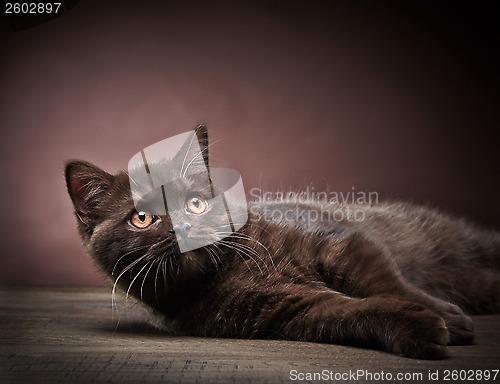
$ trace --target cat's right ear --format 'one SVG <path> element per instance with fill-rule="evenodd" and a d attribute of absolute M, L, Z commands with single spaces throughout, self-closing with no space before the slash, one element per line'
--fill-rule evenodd
<path fill-rule="evenodd" d="M 92 228 L 96 223 L 100 215 L 100 206 L 102 206 L 103 201 L 108 192 L 114 177 L 97 167 L 87 162 L 81 161 L 70 161 L 66 163 L 65 174 L 67 189 L 73 203 L 77 217 L 87 227 Z"/>

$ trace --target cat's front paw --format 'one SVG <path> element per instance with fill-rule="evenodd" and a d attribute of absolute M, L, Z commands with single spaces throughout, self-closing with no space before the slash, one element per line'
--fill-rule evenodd
<path fill-rule="evenodd" d="M 433 312 L 422 307 L 415 307 L 406 311 L 398 317 L 396 326 L 391 335 L 388 346 L 390 351 L 398 355 L 412 358 L 427 359 L 440 359 L 446 357 L 448 354 L 446 346 L 450 340 L 448 329 L 445 320 L 433 313 Z"/>

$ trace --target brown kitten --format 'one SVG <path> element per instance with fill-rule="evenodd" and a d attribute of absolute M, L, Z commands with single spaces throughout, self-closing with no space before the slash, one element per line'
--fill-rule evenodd
<path fill-rule="evenodd" d="M 66 166 L 67 187 L 74 205 L 79 230 L 87 251 L 116 285 L 158 313 L 178 333 L 207 337 L 274 338 L 346 344 L 380 348 L 399 355 L 417 358 L 441 358 L 446 355 L 446 344 L 468 344 L 473 338 L 472 321 L 463 313 L 492 313 L 500 311 L 500 233 L 485 231 L 427 208 L 400 203 L 393 204 L 355 205 L 289 200 L 253 202 L 249 206 L 249 219 L 244 227 L 214 244 L 181 254 L 168 215 L 156 216 L 134 207 L 127 173 L 111 175 L 85 161 L 71 161 Z M 177 189 L 188 196 L 194 194 L 210 209 L 210 195 L 205 185 L 197 185 L 197 170 L 208 166 L 208 143 L 206 127 L 198 126 L 196 133 L 205 157 L 196 159 L 185 144 L 179 156 L 192 156 L 193 169 L 175 182 Z M 347 209 L 363 210 L 365 220 L 349 220 Z M 338 210 L 347 212 L 343 220 L 336 220 L 330 213 Z M 203 236 L 220 235 L 220 229 L 215 226 Z M 169 168 L 181 167 L 179 158 L 173 157 Z M 198 216 L 186 206 L 191 220 L 197 220 Z"/>

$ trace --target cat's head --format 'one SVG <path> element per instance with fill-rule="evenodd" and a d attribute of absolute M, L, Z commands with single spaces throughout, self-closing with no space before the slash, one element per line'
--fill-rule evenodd
<path fill-rule="evenodd" d="M 149 167 L 161 167 L 161 171 L 171 181 L 168 186 L 171 191 L 169 205 L 176 205 L 175 227 L 169 214 L 157 214 L 160 210 L 154 205 L 163 201 L 165 190 L 157 189 L 138 202 L 133 199 L 130 186 L 129 174 L 125 172 L 112 175 L 89 163 L 81 161 L 69 161 L 66 166 L 67 189 L 72 200 L 80 234 L 87 251 L 112 280 L 117 281 L 117 285 L 151 306 L 161 308 L 167 295 L 179 289 L 191 288 L 220 267 L 222 255 L 217 253 L 217 247 L 206 246 L 182 253 L 178 245 L 183 237 L 194 238 L 202 244 L 208 244 L 220 237 L 221 228 L 226 231 L 227 211 L 218 209 L 212 202 L 214 192 L 208 179 L 208 140 L 206 127 L 200 124 L 195 131 L 195 138 L 199 144 L 196 149 L 187 140 L 176 155 L 165 163 L 149 164 Z M 209 214 L 212 225 L 196 225 Z M 192 232 L 191 228 L 203 228 Z M 217 225 L 220 216 L 221 225 Z"/>

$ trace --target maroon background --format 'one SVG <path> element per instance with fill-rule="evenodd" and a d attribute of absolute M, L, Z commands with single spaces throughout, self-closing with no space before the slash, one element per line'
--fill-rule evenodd
<path fill-rule="evenodd" d="M 105 282 L 81 248 L 62 174 L 65 159 L 82 157 L 112 172 L 125 168 L 130 157 L 142 148 L 170 136 L 192 129 L 198 121 L 208 123 L 214 164 L 240 170 L 247 190 L 258 186 L 272 190 L 314 186 L 316 190 L 349 191 L 354 186 L 356 190 L 375 191 L 382 196 L 408 199 L 437 206 L 489 226 L 500 226 L 498 135 L 500 125 L 499 50 L 499 11 L 494 2 L 472 2 L 468 5 L 402 1 L 382 3 L 336 2 L 334 6 L 312 1 L 201 2 L 189 5 L 183 2 L 82 1 L 68 14 L 41 25 L 12 34 L 3 19 L 1 40 L 0 151 L 1 182 L 0 283 L 61 284 L 100 284 Z"/>

